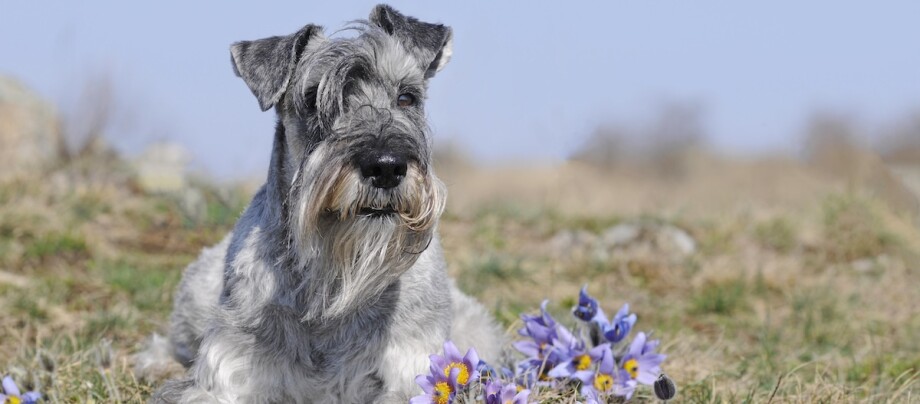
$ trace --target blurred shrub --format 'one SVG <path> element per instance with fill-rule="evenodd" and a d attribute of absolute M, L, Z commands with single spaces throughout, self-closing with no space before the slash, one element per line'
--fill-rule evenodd
<path fill-rule="evenodd" d="M 828 196 L 823 205 L 824 250 L 830 260 L 834 262 L 848 262 L 859 259 L 875 257 L 888 252 L 897 245 L 897 241 L 893 234 L 886 230 L 873 204 L 867 199 L 850 194 Z"/>
<path fill-rule="evenodd" d="M 920 165 L 920 109 L 910 114 L 900 122 L 896 124 L 881 134 L 877 147 L 880 154 L 886 162 L 894 164 L 903 164 Z"/>
<path fill-rule="evenodd" d="M 703 126 L 702 108 L 697 103 L 669 103 L 662 107 L 654 121 L 637 129 L 630 129 L 615 125 L 606 125 L 598 127 L 588 138 L 583 145 L 571 155 L 570 160 L 582 162 L 601 168 L 609 169 L 617 167 L 628 166 L 644 170 L 666 177 L 675 177 L 683 175 L 687 167 L 687 156 L 691 151 L 703 148 L 706 138 Z"/>
<path fill-rule="evenodd" d="M 776 218 L 756 225 L 754 231 L 754 236 L 761 245 L 781 253 L 786 253 L 791 251 L 797 246 L 796 234 L 796 230 L 793 224 L 789 221 L 783 218 Z"/>
<path fill-rule="evenodd" d="M 866 191 L 883 201 L 894 211 L 916 217 L 920 216 L 920 203 L 917 196 L 894 174 L 866 140 L 871 138 L 870 133 L 856 124 L 850 117 L 840 113 L 818 113 L 812 117 L 806 131 L 804 157 L 811 166 L 830 178 L 844 179 L 850 191 Z M 920 145 L 920 140 L 912 141 Z"/>

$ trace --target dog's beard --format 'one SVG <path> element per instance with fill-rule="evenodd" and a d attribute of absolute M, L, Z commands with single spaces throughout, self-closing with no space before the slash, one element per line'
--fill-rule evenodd
<path fill-rule="evenodd" d="M 358 310 L 377 297 L 402 274 L 412 266 L 431 241 L 437 221 L 443 211 L 446 198 L 445 186 L 431 173 L 423 173 L 417 165 L 411 163 L 403 181 L 393 189 L 378 189 L 369 185 L 345 159 L 332 157 L 324 144 L 313 151 L 294 180 L 292 191 L 292 231 L 299 267 L 307 269 L 299 293 L 305 304 L 304 320 L 331 320 Z"/>

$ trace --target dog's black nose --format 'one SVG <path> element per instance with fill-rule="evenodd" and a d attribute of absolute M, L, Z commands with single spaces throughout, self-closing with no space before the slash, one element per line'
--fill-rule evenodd
<path fill-rule="evenodd" d="M 385 152 L 383 153 L 370 153 L 359 159 L 359 166 L 362 176 L 370 179 L 373 186 L 377 188 L 386 189 L 393 188 L 399 185 L 402 180 L 405 176 L 407 171 L 407 161 L 406 157 L 399 154 Z"/>

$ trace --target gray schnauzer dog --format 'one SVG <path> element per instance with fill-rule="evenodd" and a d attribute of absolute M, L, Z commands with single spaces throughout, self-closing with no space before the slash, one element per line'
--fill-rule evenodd
<path fill-rule="evenodd" d="M 444 340 L 451 339 L 462 349 L 473 345 L 484 358 L 498 359 L 502 335 L 482 306 L 457 290 L 448 275 L 435 229 L 445 205 L 446 190 L 431 168 L 431 141 L 423 108 L 428 81 L 445 66 L 451 54 L 451 28 L 405 16 L 383 4 L 373 9 L 368 20 L 354 23 L 355 37 L 325 37 L 321 27 L 310 25 L 291 35 L 235 43 L 231 48 L 233 68 L 253 92 L 263 111 L 275 107 L 278 119 L 267 180 L 225 240 L 204 252 L 185 271 L 175 298 L 168 341 L 155 337 L 150 347 L 136 357 L 139 375 L 150 375 L 174 357 L 189 369 L 184 377 L 168 381 L 154 396 L 155 402 L 342 403 L 404 402 L 421 391 L 413 379 L 428 369 L 429 355 L 439 351 Z"/>

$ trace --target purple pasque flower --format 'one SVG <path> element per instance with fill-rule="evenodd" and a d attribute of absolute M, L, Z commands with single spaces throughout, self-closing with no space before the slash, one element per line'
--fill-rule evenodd
<path fill-rule="evenodd" d="M 555 378 L 566 378 L 581 379 L 589 376 L 595 372 L 595 367 L 599 364 L 601 360 L 610 350 L 610 344 L 606 343 L 597 346 L 587 351 L 573 349 L 570 353 L 569 360 L 561 362 L 549 371 L 548 376 Z"/>
<path fill-rule="evenodd" d="M 514 347 L 522 353 L 528 356 L 530 361 L 536 361 L 539 366 L 543 361 L 557 335 L 557 323 L 546 310 L 547 300 L 544 300 L 541 306 L 541 315 L 535 316 L 523 314 L 521 316 L 525 326 L 518 331 L 521 336 L 529 337 L 529 340 L 518 341 L 514 343 Z"/>
<path fill-rule="evenodd" d="M 512 381 L 516 384 L 524 387 L 525 388 L 531 388 L 536 385 L 545 384 L 544 382 L 548 380 L 545 370 L 540 367 L 540 365 L 533 365 L 530 361 L 526 360 L 517 364 L 514 374 L 507 374 L 506 372 L 504 380 Z"/>
<path fill-rule="evenodd" d="M 548 339 L 539 342 L 539 349 L 536 349 L 537 342 L 526 341 L 516 344 L 521 351 L 527 353 L 538 353 L 522 362 L 522 368 L 534 371 L 538 382 L 547 382 L 551 379 L 560 377 L 550 372 L 561 365 L 567 365 L 577 358 L 585 359 L 581 357 L 585 354 L 585 343 L 562 325 L 556 324 L 555 329 L 550 333 Z M 556 373 L 565 371 L 564 367 Z"/>
<path fill-rule="evenodd" d="M 9 402 L 13 403 L 30 404 L 36 404 L 41 398 L 41 394 L 35 391 L 30 391 L 23 394 L 13 380 L 11 376 L 5 376 L 2 380 L 2 392 L 0 392 L 0 403 L 5 403 Z"/>
<path fill-rule="evenodd" d="M 556 338 L 552 340 L 552 344 L 547 354 L 548 362 L 553 364 L 553 366 L 569 361 L 575 357 L 585 353 L 585 343 L 580 339 L 576 337 L 573 333 L 563 326 L 557 324 L 556 331 Z"/>
<path fill-rule="evenodd" d="M 432 372 L 432 374 L 426 375 L 420 375 L 416 377 L 416 382 L 422 389 L 424 393 L 418 396 L 412 397 L 409 402 L 411 404 L 447 404 L 452 402 L 456 394 L 455 389 L 451 386 L 455 383 L 450 382 L 450 377 L 445 377 L 439 373 Z M 452 376 L 455 378 L 460 375 L 457 369 Z"/>
<path fill-rule="evenodd" d="M 518 331 L 519 334 L 526 337 L 533 337 L 530 331 L 534 329 L 538 330 L 545 329 L 555 330 L 556 322 L 546 309 L 549 300 L 544 300 L 541 304 L 541 315 L 533 315 L 521 314 L 521 318 L 524 323 L 524 327 Z"/>
<path fill-rule="evenodd" d="M 457 347 L 450 341 L 446 341 L 443 346 L 444 352 L 444 356 L 434 355 L 430 356 L 431 362 L 431 373 L 438 372 L 448 378 L 455 369 L 459 372 L 456 379 L 456 387 L 461 387 L 467 385 L 471 380 L 471 376 L 477 371 L 480 360 L 475 349 L 471 347 L 463 357 Z"/>
<path fill-rule="evenodd" d="M 637 316 L 633 313 L 629 313 L 629 304 L 627 303 L 618 311 L 610 322 L 601 324 L 601 328 L 605 339 L 613 344 L 616 344 L 625 339 L 630 332 L 637 320 Z"/>
<path fill-rule="evenodd" d="M 658 340 L 648 341 L 645 332 L 639 332 L 630 345 L 628 350 L 621 360 L 621 368 L 626 371 L 630 378 L 642 384 L 649 385 L 653 385 L 660 372 L 660 365 L 666 357 L 666 355 L 656 353 L 655 350 L 659 344 Z"/>
<path fill-rule="evenodd" d="M 479 380 L 483 381 L 497 378 L 502 375 L 494 368 L 483 360 L 481 360 L 476 367 L 476 373 L 478 374 Z"/>
<path fill-rule="evenodd" d="M 421 375 L 416 378 L 416 383 L 423 389 L 424 394 L 412 398 L 409 403 L 416 404 L 428 403 L 443 404 L 451 403 L 457 392 L 470 384 L 472 375 L 478 375 L 479 367 L 481 362 L 474 348 L 470 348 L 465 355 L 461 356 L 460 351 L 451 341 L 446 341 L 443 346 L 444 352 L 443 356 L 435 354 L 430 356 L 431 362 L 428 375 Z"/>
<path fill-rule="evenodd" d="M 588 402 L 601 402 L 600 397 L 604 397 L 612 395 L 617 396 L 621 396 L 629 399 L 633 393 L 636 387 L 636 381 L 631 379 L 629 375 L 625 370 L 616 367 L 614 357 L 609 344 L 604 344 L 597 346 L 606 348 L 601 350 L 596 371 L 582 371 L 576 372 L 572 375 L 582 382 L 581 393 Z"/>
<path fill-rule="evenodd" d="M 587 294 L 587 284 L 580 290 L 578 305 L 573 310 L 573 315 L 580 320 L 587 322 L 601 322 L 606 323 L 606 317 L 599 305 L 597 300 Z"/>
<path fill-rule="evenodd" d="M 530 339 L 515 342 L 513 345 L 516 349 L 531 359 L 542 361 L 551 349 L 552 343 L 556 338 L 556 328 L 547 328 L 531 323 L 525 323 L 526 332 L 529 334 Z"/>
<path fill-rule="evenodd" d="M 527 400 L 531 390 L 521 388 L 519 391 L 519 386 L 513 383 L 504 384 L 496 380 L 491 380 L 486 383 L 484 398 L 486 404 L 527 404 Z"/>

